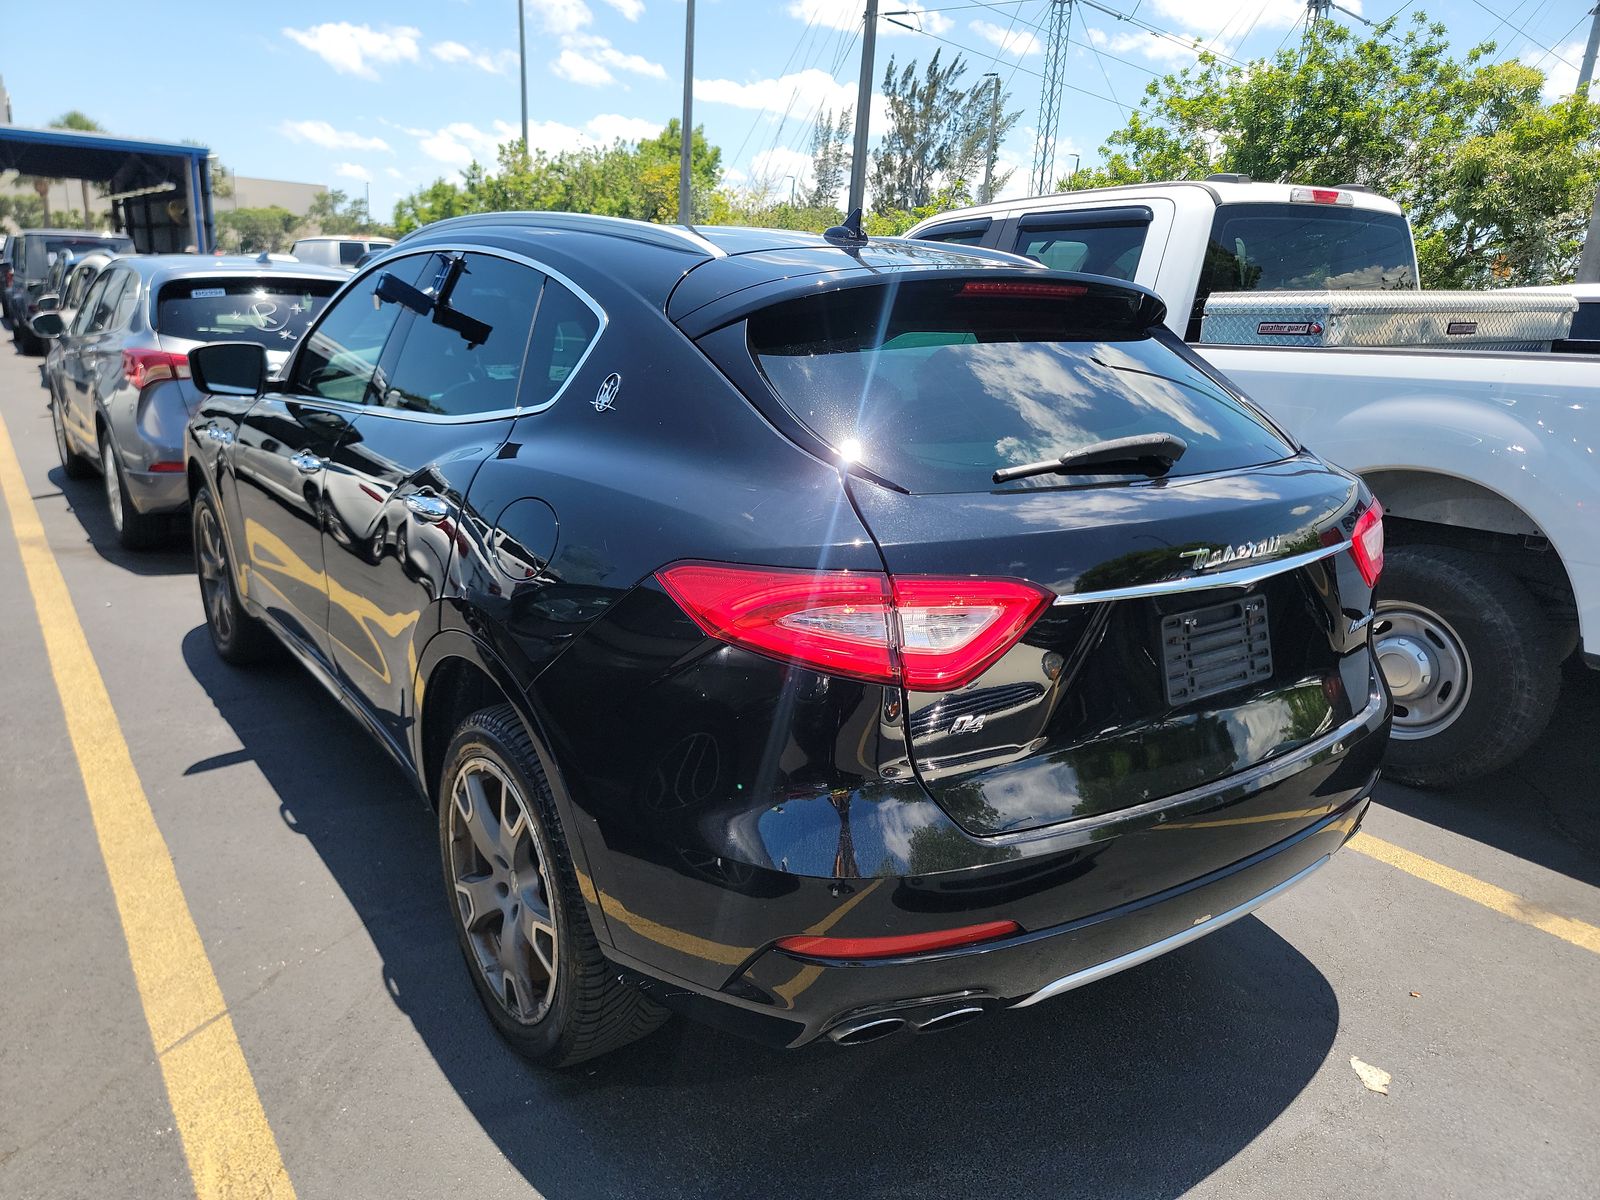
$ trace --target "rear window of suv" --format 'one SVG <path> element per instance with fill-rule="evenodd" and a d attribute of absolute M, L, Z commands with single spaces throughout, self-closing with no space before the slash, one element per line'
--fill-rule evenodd
<path fill-rule="evenodd" d="M 271 349 L 289 350 L 340 284 L 335 280 L 305 280 L 230 278 L 200 278 L 169 282 L 160 289 L 155 326 L 161 335 L 196 341 L 252 341 Z"/>
<path fill-rule="evenodd" d="M 997 294 L 992 281 L 940 281 L 865 287 L 790 301 L 759 312 L 748 321 L 749 346 L 776 395 L 793 416 L 839 453 L 914 493 L 993 491 L 992 473 L 1004 467 L 1052 459 L 1107 439 L 1152 433 L 1174 433 L 1189 445 L 1170 476 L 1201 474 L 1282 460 L 1295 450 L 1255 409 L 1220 385 L 1169 332 L 1140 315 L 1138 294 L 1106 285 L 1053 282 L 1070 294 L 1039 294 L 1033 281 L 1016 280 L 1020 294 Z M 1044 475 L 1005 487 L 1061 486 L 1088 483 L 1084 476 Z"/>

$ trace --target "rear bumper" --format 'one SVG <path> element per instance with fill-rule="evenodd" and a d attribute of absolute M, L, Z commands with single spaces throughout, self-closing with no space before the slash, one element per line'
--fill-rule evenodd
<path fill-rule="evenodd" d="M 187 474 L 180 472 L 144 472 L 131 470 L 124 466 L 123 483 L 126 493 L 136 510 L 143 514 L 178 512 L 188 508 Z"/>
<path fill-rule="evenodd" d="M 795 1046 L 877 1021 L 891 1028 L 918 1026 L 940 1014 L 1030 1005 L 1151 959 L 1228 925 L 1313 873 L 1352 835 L 1365 814 L 1389 722 L 1388 698 L 1375 679 L 1367 708 L 1304 751 L 1204 793 L 1181 796 L 1083 832 L 1055 832 L 1049 845 L 1016 841 L 991 864 L 929 875 L 796 881 L 791 894 L 766 900 L 723 892 L 716 898 L 720 932 L 751 948 L 718 988 L 662 973 L 662 955 L 643 962 L 614 946 L 606 952 L 646 976 L 649 990 L 678 1010 L 768 1043 Z M 786 935 L 875 936 L 962 926 L 1010 916 L 1026 931 L 1001 940 L 945 952 L 863 962 L 798 957 L 773 947 Z M 791 914 L 813 889 L 823 918 L 802 924 Z"/>

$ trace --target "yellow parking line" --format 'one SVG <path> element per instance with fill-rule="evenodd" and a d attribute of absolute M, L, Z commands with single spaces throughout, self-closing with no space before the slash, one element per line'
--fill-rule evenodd
<path fill-rule="evenodd" d="M 44 533 L 4 421 L 0 419 L 0 489 L 10 517 L 123 928 L 137 987 L 197 1195 L 202 1200 L 244 1197 L 293 1198 L 294 1193 L 216 979 L 130 755 L 109 696 Z"/>
<path fill-rule="evenodd" d="M 1592 953 L 1600 954 L 1600 927 L 1554 913 L 1515 894 L 1363 832 L 1355 835 L 1347 844 L 1349 848 L 1520 922 L 1548 933 Z"/>

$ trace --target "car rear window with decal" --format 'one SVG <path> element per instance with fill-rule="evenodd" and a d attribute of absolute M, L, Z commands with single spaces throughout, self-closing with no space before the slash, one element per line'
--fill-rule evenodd
<path fill-rule="evenodd" d="M 271 349 L 289 350 L 340 284 L 338 280 L 236 279 L 200 279 L 173 281 L 160 288 L 155 325 L 160 335 L 196 341 L 252 341 Z"/>

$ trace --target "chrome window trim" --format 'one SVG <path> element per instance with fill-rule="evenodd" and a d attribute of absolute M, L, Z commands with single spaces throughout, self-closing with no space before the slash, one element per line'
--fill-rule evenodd
<path fill-rule="evenodd" d="M 511 251 L 461 242 L 449 242 L 409 248 L 400 253 L 386 255 L 355 275 L 329 299 L 316 323 L 306 330 L 278 381 L 282 386 L 279 390 L 299 402 L 321 406 L 330 410 L 379 415 L 394 419 L 453 425 L 492 421 L 525 416 L 545 411 L 558 401 L 581 371 L 608 328 L 609 318 L 598 302 L 564 273 L 533 258 Z M 303 349 L 330 311 L 342 300 L 344 292 L 377 271 L 391 268 L 402 259 L 445 252 L 471 253 L 500 258 L 531 268 L 560 283 L 582 301 L 596 316 L 599 326 L 568 377 L 548 400 L 536 406 L 507 408 L 477 413 L 455 415 L 424 413 L 378 405 L 360 405 L 314 396 L 301 396 L 287 391 Z M 520 394 L 526 366 L 526 345 L 517 387 Z M 530 340 L 542 303 L 542 294 L 529 331 Z"/>
<path fill-rule="evenodd" d="M 1203 574 L 1142 585 L 1057 596 L 1053 602 L 1054 607 L 1153 597 L 1197 591 L 1247 587 L 1278 574 L 1289 572 L 1333 556 L 1348 549 L 1350 543 L 1342 542 L 1297 555 L 1259 562 L 1217 574 Z"/>

